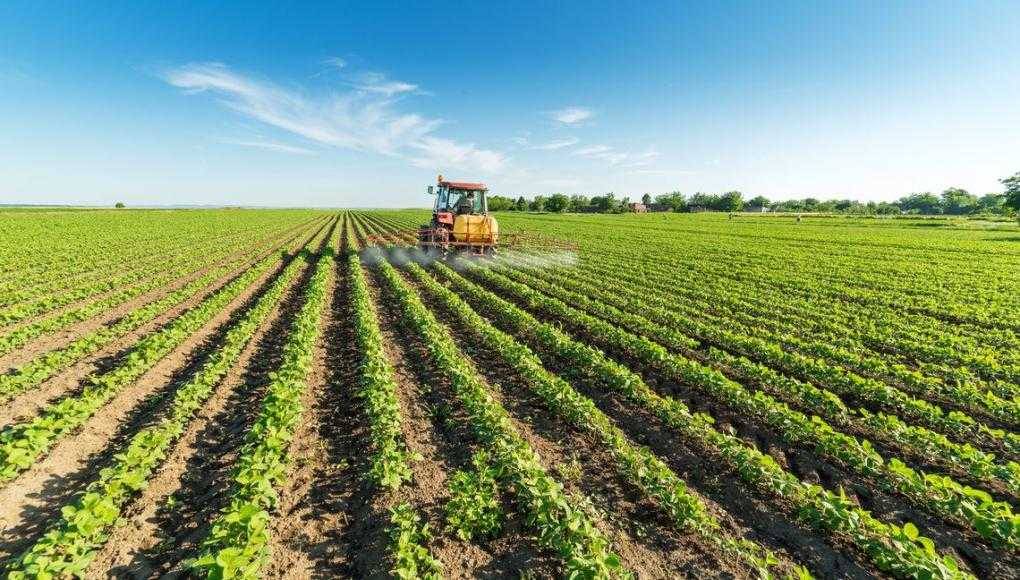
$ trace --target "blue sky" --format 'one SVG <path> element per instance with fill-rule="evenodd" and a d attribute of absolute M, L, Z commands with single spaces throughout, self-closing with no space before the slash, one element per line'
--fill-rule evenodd
<path fill-rule="evenodd" d="M 448 177 L 485 180 L 495 193 L 643 193 L 741 190 L 774 198 L 813 196 L 889 200 L 910 192 L 961 186 L 977 193 L 1001 190 L 996 180 L 1020 170 L 1020 8 L 1018 2 L 523 2 L 265 3 L 12 2 L 0 4 L 0 202 L 171 204 L 181 203 L 343 206 L 407 206 L 428 204 L 422 192 L 440 170 Z"/>

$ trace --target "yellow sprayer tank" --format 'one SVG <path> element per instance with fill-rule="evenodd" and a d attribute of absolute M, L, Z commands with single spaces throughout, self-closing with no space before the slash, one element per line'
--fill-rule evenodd
<path fill-rule="evenodd" d="M 496 244 L 498 235 L 498 225 L 496 221 L 493 217 L 486 215 L 475 215 L 466 214 L 459 215 L 455 218 L 453 230 L 454 240 L 458 242 L 485 244 Z"/>

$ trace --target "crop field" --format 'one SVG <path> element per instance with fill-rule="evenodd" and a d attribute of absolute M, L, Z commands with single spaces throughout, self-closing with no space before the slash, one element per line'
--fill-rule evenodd
<path fill-rule="evenodd" d="M 503 232 L 535 232 L 577 246 L 576 251 L 516 247 L 485 259 L 431 259 L 416 249 L 413 230 L 430 217 L 425 211 L 210 210 L 1 210 L 0 257 L 0 570 L 9 578 L 210 576 L 214 578 L 439 577 L 706 578 L 1020 578 L 1020 234 L 1015 225 L 941 220 L 817 218 L 712 214 L 577 215 L 497 213 Z"/>

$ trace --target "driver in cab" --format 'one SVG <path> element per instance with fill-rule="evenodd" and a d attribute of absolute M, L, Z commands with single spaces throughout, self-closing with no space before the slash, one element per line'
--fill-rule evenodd
<path fill-rule="evenodd" d="M 473 213 L 474 208 L 475 192 L 468 192 L 459 199 L 456 208 L 457 214 L 468 214 Z"/>

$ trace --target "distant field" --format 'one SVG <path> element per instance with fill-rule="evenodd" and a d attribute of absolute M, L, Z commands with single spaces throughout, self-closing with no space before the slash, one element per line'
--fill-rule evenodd
<path fill-rule="evenodd" d="M 1013 223 L 944 219 L 871 219 L 709 214 L 577 215 L 497 214 L 502 232 L 535 232 L 577 245 L 578 252 L 506 251 L 487 261 L 431 261 L 413 249 L 415 228 L 430 218 L 427 211 L 197 210 L 72 210 L 0 211 L 0 561 L 11 576 L 74 575 L 92 578 L 206 574 L 216 577 L 636 577 L 1017 578 L 1020 565 L 1020 229 Z"/>

